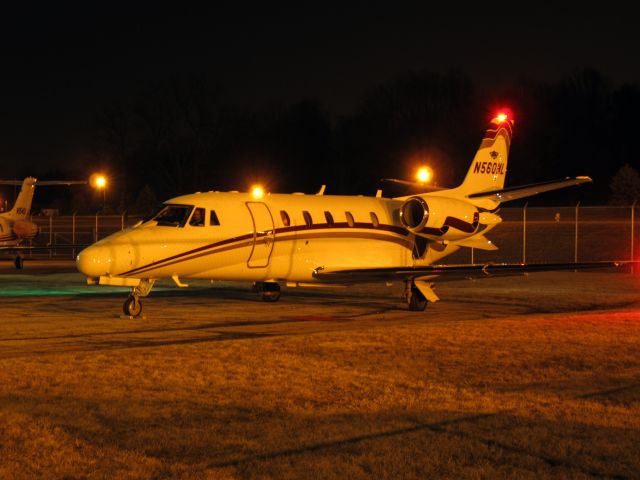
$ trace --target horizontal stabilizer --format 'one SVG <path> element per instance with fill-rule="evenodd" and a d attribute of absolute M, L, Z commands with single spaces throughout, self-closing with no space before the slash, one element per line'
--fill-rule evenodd
<path fill-rule="evenodd" d="M 475 235 L 471 237 L 460 240 L 452 241 L 451 244 L 458 246 L 477 249 L 484 250 L 493 251 L 499 248 L 489 240 L 483 235 Z"/>
<path fill-rule="evenodd" d="M 581 176 L 577 177 L 567 177 L 564 179 L 556 180 L 516 187 L 512 187 L 496 190 L 475 193 L 467 195 L 469 199 L 488 200 L 492 201 L 498 204 L 509 201 L 532 196 L 545 192 L 580 184 L 592 182 L 591 178 L 587 176 Z"/>
<path fill-rule="evenodd" d="M 396 267 L 360 269 L 327 269 L 320 267 L 314 271 L 313 275 L 317 280 L 333 282 L 371 282 L 397 279 L 417 279 L 427 277 L 438 277 L 438 281 L 455 280 L 520 275 L 531 272 L 583 270 L 613 268 L 640 262 L 624 261 L 603 261 L 601 262 L 562 263 L 532 264 L 526 264 L 516 263 L 460 265 L 432 265 L 416 267 Z"/>

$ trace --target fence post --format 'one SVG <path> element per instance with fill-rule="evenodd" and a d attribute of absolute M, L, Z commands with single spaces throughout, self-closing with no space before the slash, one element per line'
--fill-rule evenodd
<path fill-rule="evenodd" d="M 78 212 L 74 212 L 72 216 L 72 243 L 75 247 L 72 247 L 72 258 L 75 258 L 75 254 L 76 234 L 76 213 Z"/>
<path fill-rule="evenodd" d="M 121 217 L 121 230 L 124 230 L 125 218 L 125 212 L 122 212 Z"/>
<path fill-rule="evenodd" d="M 99 225 L 98 220 L 99 212 L 96 212 L 95 219 L 95 226 L 94 239 L 94 243 L 98 241 L 98 231 Z"/>
<path fill-rule="evenodd" d="M 631 274 L 635 273 L 635 264 L 633 263 L 635 259 L 634 256 L 634 245 L 635 223 L 635 208 L 637 203 L 636 199 L 631 206 L 631 233 L 630 250 L 631 270 Z"/>
<path fill-rule="evenodd" d="M 579 209 L 580 201 L 578 201 L 575 208 L 575 229 L 574 250 L 574 263 L 578 263 L 578 227 Z"/>
<path fill-rule="evenodd" d="M 49 246 L 53 246 L 53 214 L 49 214 Z M 49 258 L 52 258 L 53 253 L 53 249 L 49 249 Z"/>
<path fill-rule="evenodd" d="M 526 264 L 526 211 L 528 204 L 528 202 L 526 202 L 523 208 L 523 236 L 522 257 L 522 264 Z"/>

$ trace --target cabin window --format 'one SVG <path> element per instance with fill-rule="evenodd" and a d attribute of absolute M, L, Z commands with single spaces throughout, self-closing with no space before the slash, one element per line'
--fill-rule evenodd
<path fill-rule="evenodd" d="M 379 226 L 379 221 L 377 216 L 374 212 L 370 212 L 370 216 L 372 224 L 374 228 L 378 228 Z"/>
<path fill-rule="evenodd" d="M 349 211 L 345 212 L 346 219 L 349 227 L 354 227 L 355 223 L 353 215 Z"/>
<path fill-rule="evenodd" d="M 303 211 L 303 216 L 305 223 L 307 226 L 311 226 L 313 223 L 311 215 L 308 211 Z"/>
<path fill-rule="evenodd" d="M 290 218 L 287 212 L 283 210 L 281 210 L 280 213 L 283 225 L 288 227 L 289 225 L 290 227 Z"/>
<path fill-rule="evenodd" d="M 210 220 L 209 225 L 212 226 L 219 226 L 220 224 L 220 222 L 216 213 L 214 210 L 211 210 L 210 213 Z"/>
<path fill-rule="evenodd" d="M 328 225 L 332 225 L 334 224 L 334 220 L 332 215 L 329 211 L 325 211 L 324 213 L 326 221 L 326 222 Z"/>
<path fill-rule="evenodd" d="M 169 204 L 164 206 L 152 216 L 151 220 L 155 220 L 159 226 L 184 227 L 194 207 L 189 205 L 173 205 Z"/>

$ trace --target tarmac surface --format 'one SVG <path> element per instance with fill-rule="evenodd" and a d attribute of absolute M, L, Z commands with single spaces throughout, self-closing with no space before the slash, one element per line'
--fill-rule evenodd
<path fill-rule="evenodd" d="M 10 261 L 0 261 L 0 361 L 0 478 L 308 478 L 309 471 L 325 478 L 638 478 L 640 382 L 637 349 L 640 320 L 640 275 L 619 270 L 541 273 L 436 284 L 441 301 L 412 313 L 400 299 L 402 285 L 366 284 L 340 288 L 286 289 L 277 303 L 264 303 L 248 283 L 188 281 L 190 288 L 178 288 L 170 281 L 160 281 L 143 303 L 142 317 L 129 319 L 120 312 L 130 289 L 88 285 L 71 260 L 26 260 L 24 270 L 16 271 Z"/>
<path fill-rule="evenodd" d="M 342 287 L 282 288 L 282 298 L 276 303 L 263 303 L 259 295 L 252 292 L 250 283 L 194 280 L 182 280 L 190 284 L 190 288 L 177 288 L 171 280 L 159 280 L 149 296 L 143 299 L 143 319 L 165 319 L 187 315 L 192 319 L 203 318 L 212 319 L 233 317 L 254 326 L 257 322 L 299 322 L 304 319 L 334 325 L 336 319 L 360 319 L 355 325 L 365 325 L 363 321 L 425 322 L 467 320 L 539 313 L 551 313 L 606 309 L 611 310 L 632 308 L 640 304 L 640 276 L 622 268 L 598 271 L 533 273 L 529 275 L 436 283 L 436 292 L 442 301 L 427 306 L 426 312 L 410 312 L 401 300 L 402 282 L 396 282 L 389 286 L 382 284 L 365 284 Z M 55 312 L 81 319 L 143 320 L 123 318 L 121 307 L 130 289 L 125 287 L 87 286 L 83 276 L 76 271 L 74 261 L 67 259 L 27 259 L 22 270 L 16 270 L 10 261 L 0 261 L 0 301 L 3 305 L 4 320 L 14 316 L 45 317 L 52 314 L 51 303 L 57 304 Z"/>

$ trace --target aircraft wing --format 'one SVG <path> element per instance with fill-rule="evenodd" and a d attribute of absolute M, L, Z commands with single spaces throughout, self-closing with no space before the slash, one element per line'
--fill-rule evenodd
<path fill-rule="evenodd" d="M 36 184 L 38 186 L 63 185 L 67 185 L 86 184 L 89 182 L 85 181 L 61 180 L 59 181 L 37 181 Z M 0 185 L 14 185 L 19 186 L 23 184 L 23 180 L 17 181 L 19 180 L 0 180 Z"/>
<path fill-rule="evenodd" d="M 512 263 L 461 265 L 432 265 L 417 267 L 398 267 L 362 269 L 327 269 L 319 266 L 312 275 L 318 280 L 339 283 L 350 283 L 384 281 L 394 280 L 417 279 L 428 277 L 437 277 L 439 281 L 521 275 L 531 272 L 581 270 L 612 268 L 639 262 L 623 261 L 603 261 L 599 262 L 528 264 Z"/>
<path fill-rule="evenodd" d="M 83 249 L 89 246 L 89 244 L 55 244 L 57 245 L 43 246 L 13 245 L 0 246 L 0 253 L 8 253 L 29 252 L 44 251 L 65 250 L 74 249 L 78 250 Z"/>
<path fill-rule="evenodd" d="M 443 187 L 439 187 L 431 185 L 426 185 L 422 183 L 404 180 L 392 178 L 384 178 L 380 181 L 405 185 L 417 188 L 419 188 L 421 192 L 425 193 L 445 190 L 448 188 Z"/>
<path fill-rule="evenodd" d="M 563 179 L 548 181 L 540 183 L 516 187 L 510 187 L 499 190 L 475 193 L 467 196 L 471 199 L 484 199 L 493 201 L 499 203 L 514 200 L 531 196 L 548 191 L 559 189 L 579 184 L 592 182 L 591 178 L 587 176 L 580 176 L 576 177 L 567 177 Z"/>

